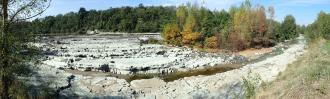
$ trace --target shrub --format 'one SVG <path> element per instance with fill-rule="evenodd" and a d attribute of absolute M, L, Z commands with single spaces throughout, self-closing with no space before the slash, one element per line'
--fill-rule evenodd
<path fill-rule="evenodd" d="M 197 32 L 193 32 L 189 30 L 184 30 L 182 34 L 183 34 L 183 39 L 182 40 L 183 44 L 190 45 L 195 45 L 200 41 L 201 37 L 201 33 Z"/>
<path fill-rule="evenodd" d="M 248 75 L 246 78 L 243 78 L 243 83 L 244 95 L 246 99 L 254 99 L 255 95 L 256 95 L 256 91 L 257 87 L 261 84 L 261 79 L 259 75 L 252 75 L 250 71 Z"/>
<path fill-rule="evenodd" d="M 181 37 L 182 39 L 180 32 L 180 30 L 177 24 L 173 23 L 169 24 L 167 24 L 164 28 L 163 33 L 164 41 L 166 44 L 177 45 L 181 45 Z"/>
<path fill-rule="evenodd" d="M 240 39 L 242 38 L 238 35 L 240 34 L 235 33 L 231 33 L 229 37 L 229 42 L 231 43 L 231 47 L 232 49 L 237 51 L 242 50 L 243 50 L 247 47 L 244 46 L 246 45 L 243 39 Z"/>
<path fill-rule="evenodd" d="M 210 37 L 205 40 L 205 47 L 207 48 L 214 49 L 218 48 L 218 44 L 219 46 L 217 38 L 214 36 Z"/>

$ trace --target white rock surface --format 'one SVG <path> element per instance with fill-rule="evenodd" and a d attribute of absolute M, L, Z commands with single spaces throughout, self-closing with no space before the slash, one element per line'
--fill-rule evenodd
<path fill-rule="evenodd" d="M 55 53 L 52 55 L 48 55 L 48 59 L 47 59 L 42 63 L 53 66 L 57 68 L 72 68 L 83 71 L 91 67 L 94 71 L 98 71 L 101 66 L 106 65 L 110 67 L 113 72 L 120 74 L 126 74 L 130 73 L 132 69 L 137 69 L 142 72 L 147 71 L 147 72 L 160 73 L 164 70 L 178 70 L 182 68 L 195 68 L 203 66 L 213 66 L 219 64 L 230 63 L 231 60 L 234 60 L 232 56 L 219 53 L 207 53 L 203 52 L 195 51 L 189 48 L 183 47 L 173 47 L 165 46 L 157 44 L 144 44 L 140 47 L 140 41 L 134 37 L 118 37 L 114 36 L 92 35 L 87 36 L 77 36 L 63 37 L 59 36 L 52 38 L 44 38 L 43 42 L 36 44 L 36 46 L 42 48 L 46 51 Z M 238 55 L 233 57 L 239 57 Z"/>

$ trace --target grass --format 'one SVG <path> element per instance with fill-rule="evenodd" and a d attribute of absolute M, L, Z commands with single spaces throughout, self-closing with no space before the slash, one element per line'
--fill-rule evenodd
<path fill-rule="evenodd" d="M 330 46 L 330 42 L 325 40 L 320 40 L 309 44 L 308 52 L 303 55 L 299 57 L 297 61 L 289 65 L 285 71 L 281 73 L 275 81 L 268 83 L 262 84 L 261 88 L 257 92 L 256 99 L 279 99 L 277 98 L 285 99 L 289 98 L 300 99 L 330 99 Z"/>

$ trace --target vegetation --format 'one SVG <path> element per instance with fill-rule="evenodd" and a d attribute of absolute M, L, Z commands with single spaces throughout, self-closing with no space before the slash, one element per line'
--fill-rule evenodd
<path fill-rule="evenodd" d="M 302 56 L 295 62 L 289 65 L 286 70 L 279 75 L 276 80 L 270 83 L 267 83 L 262 86 L 257 93 L 256 97 L 262 99 L 266 98 L 270 99 L 287 98 L 304 98 L 325 99 L 329 98 L 330 86 L 329 81 L 330 83 L 330 66 L 329 68 L 330 60 L 330 45 L 329 41 L 322 40 L 318 40 L 318 42 L 311 43 L 308 48 L 308 52 Z"/>
<path fill-rule="evenodd" d="M 212 49 L 224 49 L 239 50 L 243 50 L 247 48 L 257 48 L 273 46 L 277 41 L 282 41 L 294 38 L 298 36 L 295 20 L 293 16 L 289 15 L 285 18 L 285 21 L 281 24 L 273 20 L 275 12 L 273 7 L 269 7 L 267 11 L 263 6 L 258 5 L 253 7 L 248 0 L 238 7 L 234 6 L 230 8 L 229 12 L 223 11 L 210 11 L 207 9 L 196 5 L 192 5 L 188 3 L 186 6 L 182 5 L 178 7 L 176 14 L 176 21 L 168 24 L 164 27 L 163 32 L 164 39 L 166 44 L 174 45 L 179 46 L 183 45 L 188 46 L 200 48 L 201 47 Z"/>
<path fill-rule="evenodd" d="M 36 93 L 29 93 L 34 87 L 28 85 L 24 83 L 25 79 L 18 79 L 24 77 L 28 77 L 31 73 L 30 62 L 36 57 L 33 57 L 37 54 L 37 50 L 29 46 L 26 42 L 30 40 L 30 35 L 25 33 L 27 32 L 23 29 L 29 29 L 25 26 L 29 23 L 25 21 L 43 13 L 49 6 L 51 0 L 28 0 L 23 1 L 9 0 L 1 0 L 0 4 L 1 8 L 0 14 L 1 20 L 0 29 L 1 33 L 0 40 L 0 78 L 1 76 L 0 83 L 0 91 L 1 99 L 7 99 L 16 98 L 20 99 L 33 98 L 39 98 L 45 97 L 42 95 L 48 96 L 45 94 L 40 95 L 39 93 L 45 92 L 40 90 Z M 38 95 L 38 97 L 33 97 L 33 95 Z M 22 28 L 17 30 L 16 28 Z M 48 91 L 44 93 L 49 93 Z M 42 89 L 43 88 L 37 88 Z"/>
<path fill-rule="evenodd" d="M 243 83 L 244 95 L 246 99 L 254 99 L 255 97 L 258 86 L 255 85 L 259 85 L 261 83 L 261 79 L 259 75 L 253 75 L 250 71 L 248 75 L 246 78 L 243 78 Z"/>
<path fill-rule="evenodd" d="M 84 8 L 80 8 L 78 12 L 72 12 L 65 14 L 61 14 L 54 16 L 49 16 L 42 18 L 36 19 L 30 23 L 32 25 L 28 28 L 31 28 L 30 32 L 34 33 L 43 34 L 56 34 L 79 33 L 86 33 L 87 30 L 111 31 L 114 32 L 133 32 L 137 33 L 148 32 L 158 32 L 162 31 L 162 27 L 167 23 L 174 20 L 175 12 L 175 7 L 170 7 L 154 6 L 146 7 L 141 4 L 137 7 L 129 7 L 111 8 L 107 10 L 90 10 L 88 11 Z"/>
<path fill-rule="evenodd" d="M 172 7 L 152 6 L 146 7 L 141 4 L 137 7 L 129 7 L 111 8 L 107 10 L 87 10 L 81 7 L 78 12 L 72 12 L 55 16 L 48 16 L 44 18 L 38 18 L 30 22 L 25 20 L 33 18 L 42 13 L 49 7 L 50 0 L 35 0 L 14 2 L 16 0 L 3 0 L 0 2 L 1 8 L 0 15 L 1 19 L 0 54 L 0 74 L 1 78 L 0 91 L 1 99 L 18 98 L 47 98 L 51 92 L 49 89 L 41 89 L 46 91 L 41 91 L 37 88 L 37 94 L 30 91 L 33 89 L 17 77 L 30 76 L 30 68 L 27 62 L 31 61 L 33 56 L 36 54 L 36 50 L 26 45 L 26 42 L 30 40 L 31 33 L 36 34 L 54 34 L 77 33 L 86 33 L 87 30 L 96 30 L 118 32 L 162 32 L 165 44 L 177 46 L 187 46 L 196 48 L 242 50 L 249 48 L 257 48 L 273 46 L 276 42 L 280 42 L 297 37 L 299 33 L 304 33 L 310 42 L 309 52 L 298 59 L 298 61 L 288 66 L 287 70 L 281 74 L 275 82 L 264 85 L 262 89 L 256 95 L 256 82 L 248 77 L 243 81 L 246 92 L 246 98 L 279 98 L 288 98 L 297 96 L 311 98 L 327 98 L 330 91 L 329 85 L 330 77 L 330 69 L 328 65 L 330 62 L 330 42 L 324 39 L 330 39 L 330 13 L 321 12 L 314 23 L 305 27 L 296 25 L 295 18 L 291 15 L 286 16 L 283 22 L 278 22 L 274 20 L 274 16 L 275 12 L 273 7 L 266 8 L 260 5 L 254 6 L 248 0 L 237 7 L 233 6 L 227 11 L 211 11 L 203 7 L 191 4 L 183 5 L 177 7 Z M 218 67 L 208 68 L 201 70 L 193 70 L 186 72 L 179 72 L 167 75 L 151 74 L 138 74 L 127 78 L 128 82 L 137 79 L 143 79 L 155 77 L 155 75 L 168 82 L 185 77 L 200 75 L 209 75 L 241 67 L 239 66 L 220 66 Z M 146 43 L 160 43 L 156 39 L 151 39 Z"/>
<path fill-rule="evenodd" d="M 247 0 L 238 7 L 235 6 L 231 7 L 229 11 L 210 11 L 209 9 L 190 3 L 176 7 L 149 6 L 147 7 L 141 4 L 137 7 L 129 7 L 111 8 L 107 10 L 87 10 L 84 8 L 80 8 L 78 12 L 72 12 L 65 14 L 61 14 L 54 16 L 49 16 L 36 19 L 31 22 L 25 22 L 21 29 L 15 30 L 27 33 L 42 34 L 55 34 L 78 33 L 86 33 L 87 30 L 93 30 L 117 32 L 136 32 L 140 33 L 145 32 L 162 32 L 165 44 L 177 46 L 188 46 L 197 48 L 216 49 L 243 50 L 249 48 L 257 48 L 273 46 L 277 42 L 291 39 L 298 36 L 298 31 L 300 27 L 296 25 L 294 17 L 292 15 L 288 15 L 282 23 L 274 21 L 275 12 L 273 7 L 266 8 L 259 5 L 254 6 Z"/>
<path fill-rule="evenodd" d="M 308 52 L 306 52 L 303 56 L 299 57 L 297 61 L 289 65 L 286 70 L 279 75 L 275 81 L 268 83 L 263 84 L 257 93 L 256 98 L 264 99 L 265 98 L 275 99 L 280 98 L 301 98 L 328 99 L 330 92 L 330 84 L 327 82 L 330 82 L 330 66 L 329 68 L 330 60 L 330 44 L 329 40 L 330 20 L 330 15 L 323 12 L 320 12 L 319 16 L 315 22 L 307 26 L 306 29 L 304 27 L 300 27 L 306 36 L 309 42 L 308 48 Z"/>
<path fill-rule="evenodd" d="M 282 31 L 279 34 L 279 40 L 282 41 L 290 39 L 296 37 L 298 37 L 297 28 L 297 26 L 296 26 L 294 17 L 291 15 L 287 15 L 289 16 L 286 16 L 282 25 L 281 26 Z"/>
<path fill-rule="evenodd" d="M 322 38 L 326 39 L 330 39 L 330 14 L 328 14 L 322 11 L 323 12 L 320 12 L 316 21 L 308 26 L 307 27 L 304 34 L 306 34 L 306 35 L 310 41 L 318 40 L 318 39 Z"/>

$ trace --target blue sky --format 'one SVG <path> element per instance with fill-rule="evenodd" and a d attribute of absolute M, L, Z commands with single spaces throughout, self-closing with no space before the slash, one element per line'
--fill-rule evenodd
<path fill-rule="evenodd" d="M 65 14 L 71 11 L 78 11 L 79 7 L 84 7 L 87 9 L 96 9 L 98 10 L 107 9 L 111 7 L 132 6 L 136 6 L 141 3 L 144 5 L 148 6 L 152 5 L 175 6 L 189 2 L 202 4 L 202 0 L 52 0 L 51 6 L 41 17 L 49 15 Z M 289 14 L 293 15 L 296 19 L 297 23 L 306 25 L 312 23 L 316 19 L 317 15 L 321 10 L 330 13 L 330 0 L 251 0 L 254 5 L 258 4 L 263 5 L 267 7 L 272 5 L 275 9 L 275 20 L 282 21 L 285 16 Z M 228 10 L 231 5 L 239 5 L 245 0 L 205 0 L 204 6 L 212 10 L 219 10 L 223 9 Z"/>

